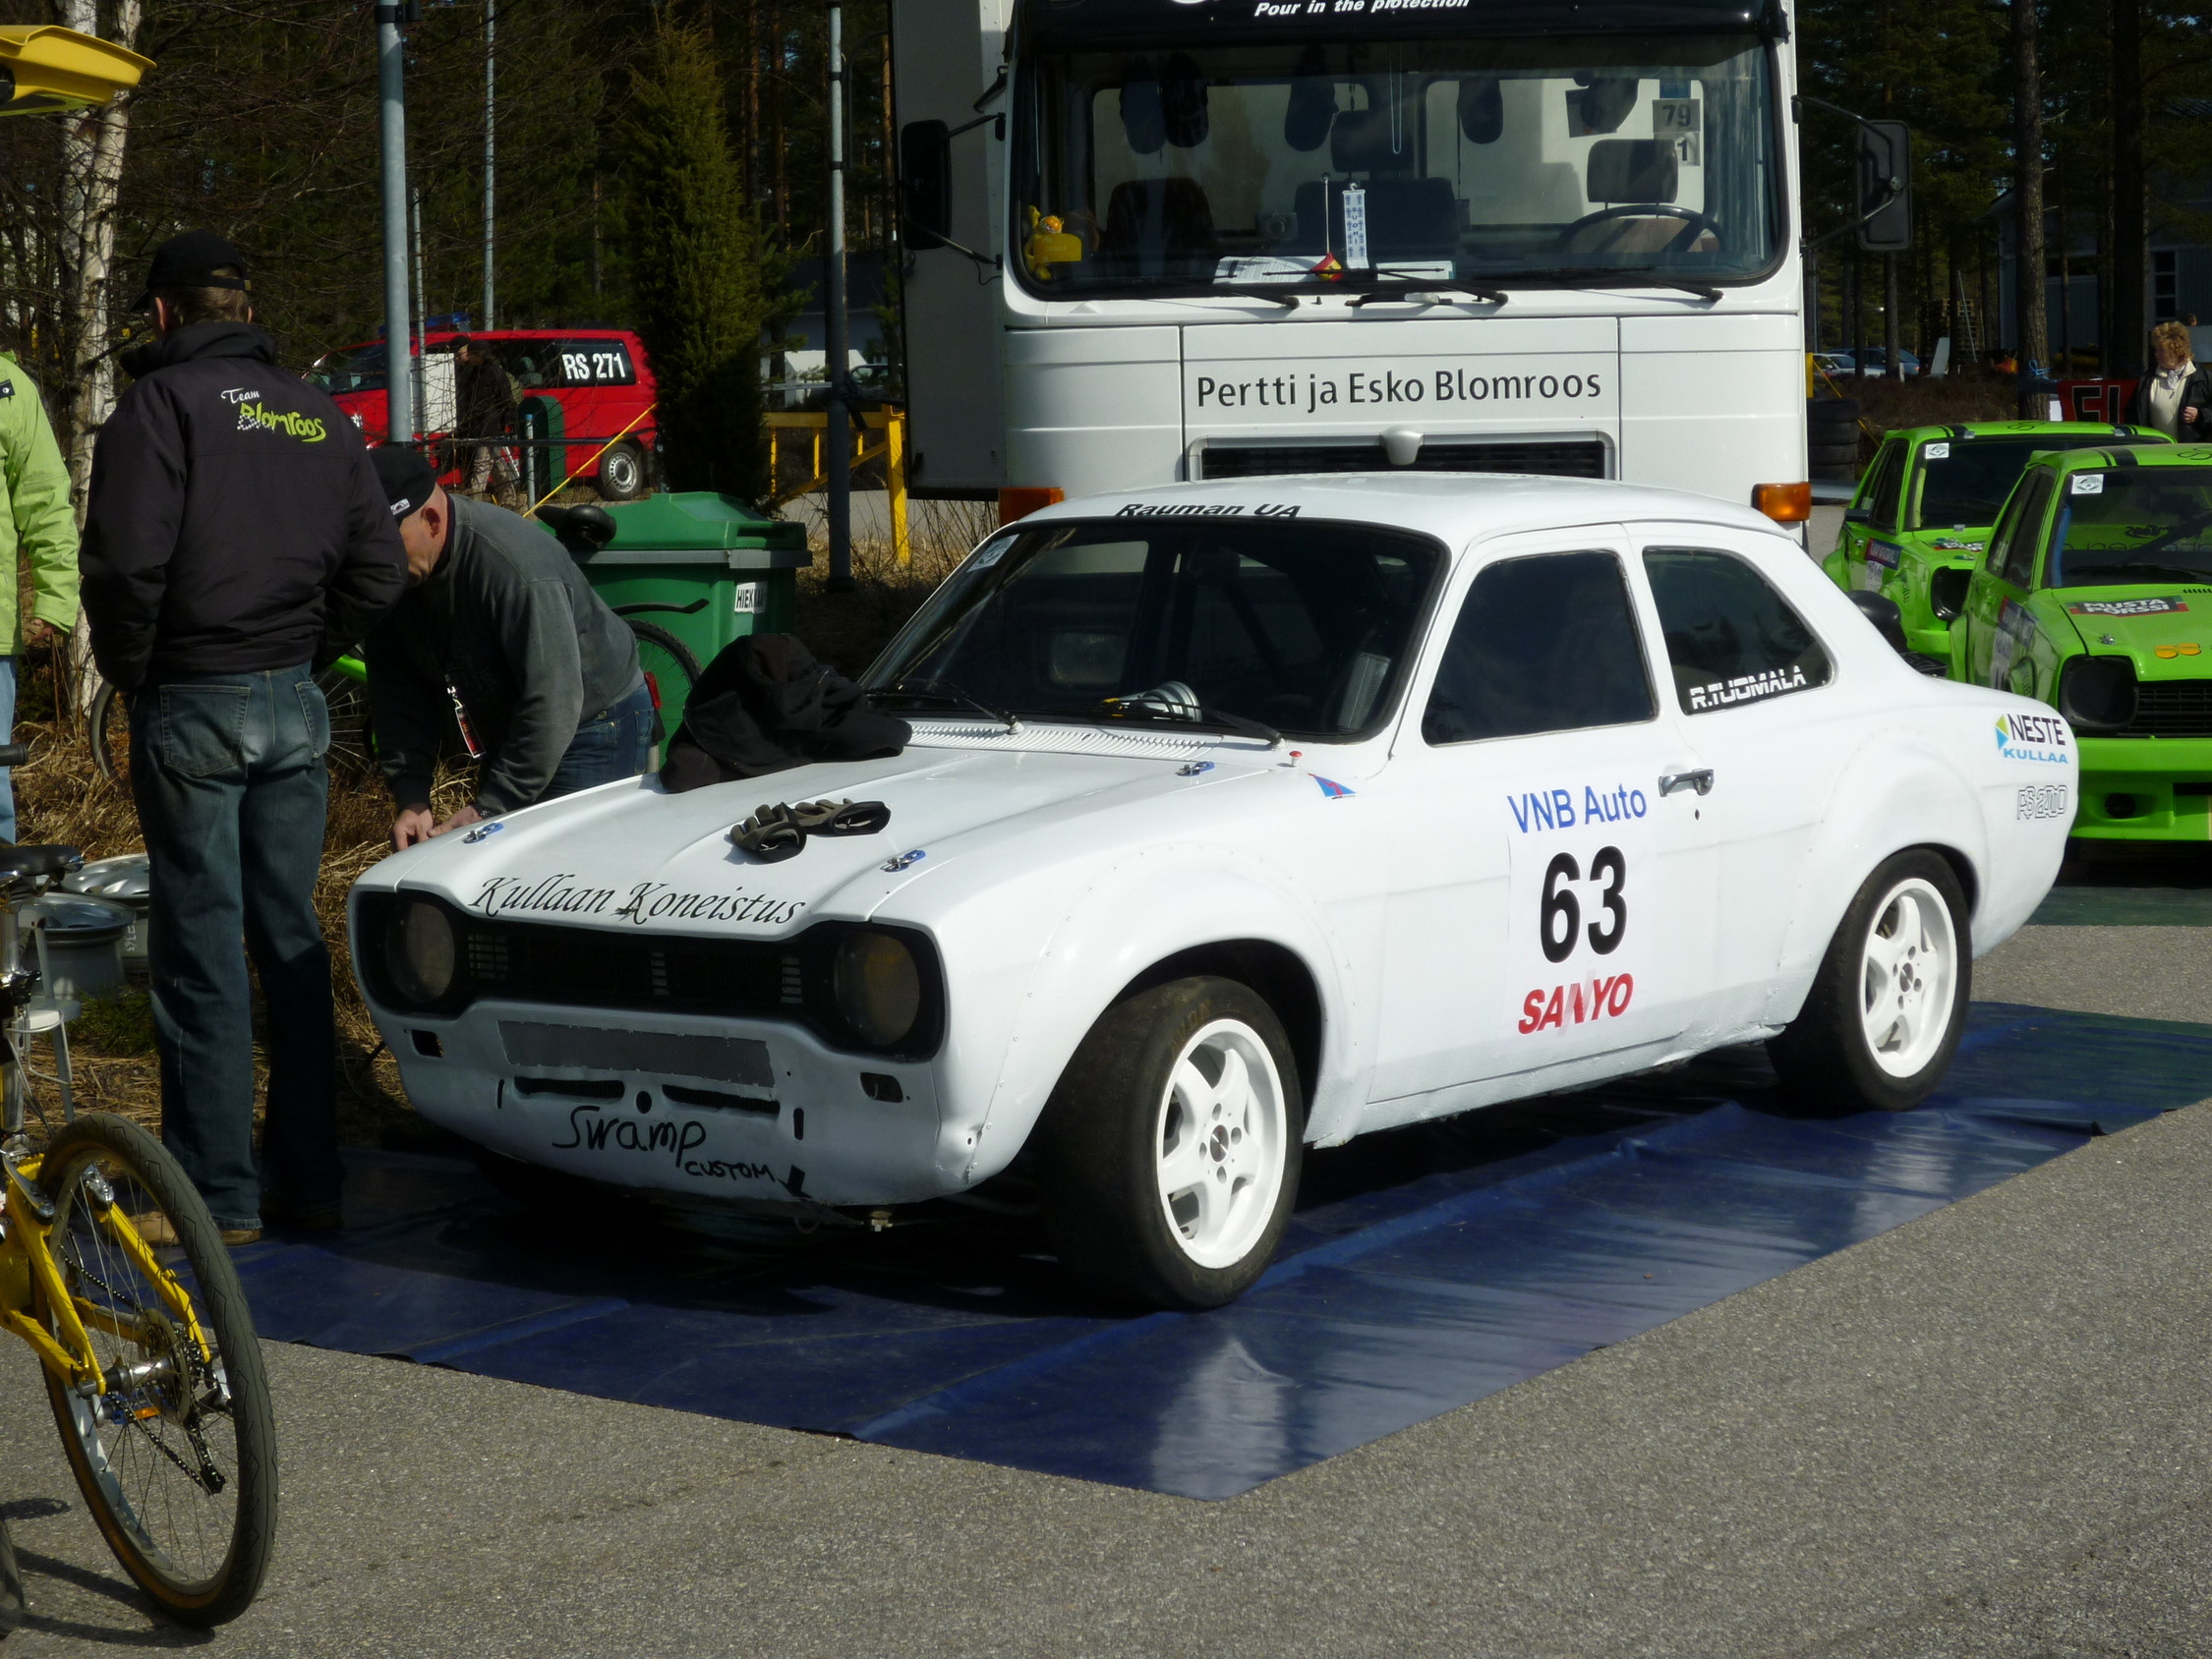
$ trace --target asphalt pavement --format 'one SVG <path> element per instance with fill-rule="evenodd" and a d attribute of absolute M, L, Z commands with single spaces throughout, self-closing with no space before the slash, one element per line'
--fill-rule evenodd
<path fill-rule="evenodd" d="M 802 1654 L 1747 1656 L 2212 1655 L 2212 1101 L 2085 1147 L 1972 1198 L 1502 1393 L 1224 1503 L 1195 1502 L 591 1399 L 391 1361 L 270 1344 L 285 1462 L 282 1539 L 270 1584 L 249 1615 L 211 1637 L 161 1623 L 116 1571 L 70 1483 L 28 1350 L 0 1356 L 0 1419 L 22 1426 L 4 1508 L 28 1570 L 33 1617 L 8 1652 L 66 1655 L 204 1644 L 236 1656 Z M 2032 927 L 1979 965 L 1978 996 L 2112 1013 L 2212 1021 L 2212 928 L 2082 925 Z"/>

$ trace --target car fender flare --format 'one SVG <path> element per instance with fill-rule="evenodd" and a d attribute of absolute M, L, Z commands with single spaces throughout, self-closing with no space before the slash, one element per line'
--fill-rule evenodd
<path fill-rule="evenodd" d="M 1309 1138 L 1333 1113 L 1356 1107 L 1357 1053 L 1346 987 L 1353 977 L 1316 906 L 1291 878 L 1258 854 L 1169 842 L 1121 855 L 1087 874 L 1029 975 L 1008 1037 L 967 1177 L 974 1181 L 1005 1167 L 1025 1141 L 1061 1074 L 1095 1022 L 1135 980 L 1166 959 L 1224 942 L 1252 942 L 1280 947 L 1302 962 L 1314 988 L 1321 1023 L 1314 1088 L 1309 1106 Z"/>
<path fill-rule="evenodd" d="M 1862 883 L 1884 860 L 1907 848 L 1927 845 L 1952 860 L 1967 895 L 1970 920 L 1978 912 L 1986 884 L 1989 831 L 1972 790 L 1950 763 L 1909 738 L 1901 744 L 1892 735 L 1865 743 L 1837 775 L 1797 885 L 1780 958 L 1769 994 L 1765 1022 L 1780 1027 L 1796 1017 L 1837 927 Z M 1833 871 L 1850 871 L 1847 884 L 1825 876 Z"/>

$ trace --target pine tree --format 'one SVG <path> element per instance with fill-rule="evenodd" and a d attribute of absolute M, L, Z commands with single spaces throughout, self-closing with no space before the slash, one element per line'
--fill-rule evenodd
<path fill-rule="evenodd" d="M 757 500 L 767 486 L 759 377 L 761 332 L 770 308 L 739 166 L 728 141 L 722 80 L 710 36 L 697 27 L 664 21 L 633 87 L 631 110 L 623 128 L 632 315 L 651 358 L 659 388 L 658 421 L 666 448 L 665 473 L 671 489 L 710 488 Z"/>

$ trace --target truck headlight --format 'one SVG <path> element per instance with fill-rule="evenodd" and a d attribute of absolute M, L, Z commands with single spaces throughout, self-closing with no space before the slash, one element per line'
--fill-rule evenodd
<path fill-rule="evenodd" d="M 850 933 L 837 944 L 833 967 L 833 987 L 838 1013 L 860 1041 L 874 1048 L 897 1045 L 913 1030 L 922 1008 L 922 975 L 909 946 L 892 935 L 863 929 Z"/>
<path fill-rule="evenodd" d="M 454 983 L 457 958 L 455 935 L 449 916 L 440 905 L 416 899 L 401 906 L 389 926 L 385 941 L 385 963 L 395 988 L 411 1001 L 430 1005 L 442 1000 Z"/>

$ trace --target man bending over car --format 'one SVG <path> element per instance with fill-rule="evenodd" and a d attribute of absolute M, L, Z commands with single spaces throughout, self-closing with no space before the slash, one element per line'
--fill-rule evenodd
<path fill-rule="evenodd" d="M 396 849 L 543 801 L 644 772 L 653 739 L 654 712 L 630 630 L 592 590 L 570 554 L 543 528 L 504 508 L 445 493 L 425 459 L 405 446 L 387 445 L 371 453 L 407 555 L 409 591 L 367 640 L 369 693 L 379 757 L 398 809 L 390 831 Z M 435 822 L 430 801 L 436 763 L 441 750 L 467 756 L 480 766 L 475 797 L 442 822 Z"/>

